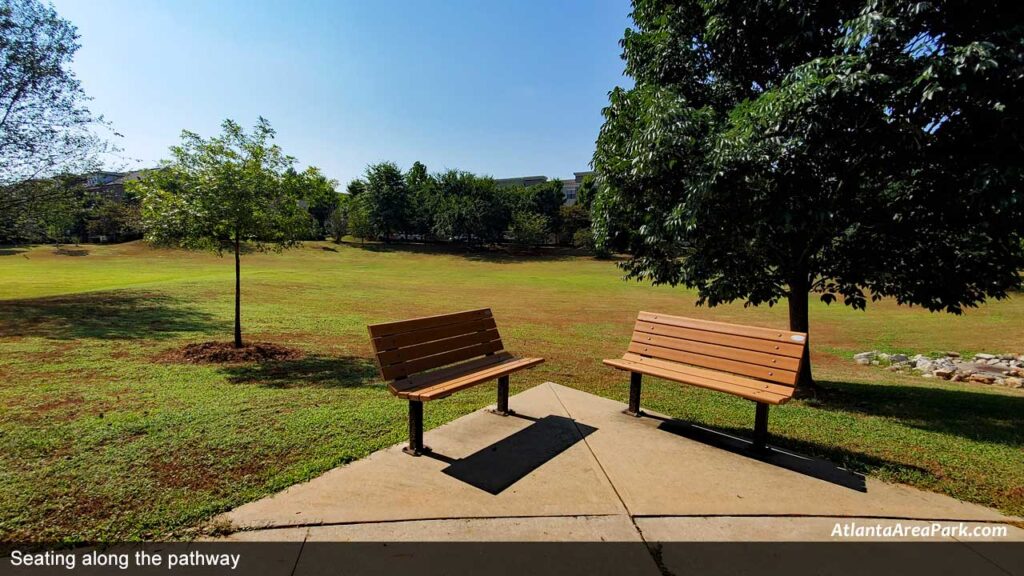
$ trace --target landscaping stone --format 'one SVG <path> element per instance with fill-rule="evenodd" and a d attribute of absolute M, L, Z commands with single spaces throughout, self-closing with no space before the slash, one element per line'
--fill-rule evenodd
<path fill-rule="evenodd" d="M 864 365 L 870 364 L 872 360 L 876 357 L 877 353 L 873 351 L 871 352 L 865 352 L 854 355 L 854 361 L 859 364 Z"/>
<path fill-rule="evenodd" d="M 901 373 L 906 372 L 926 378 L 937 378 L 954 382 L 968 382 L 989 385 L 997 385 L 1012 388 L 1024 388 L 1024 355 L 1005 353 L 1000 354 L 978 353 L 966 361 L 959 352 L 952 351 L 943 353 L 938 356 L 928 356 L 921 354 L 885 353 L 875 350 L 854 354 L 855 362 L 862 365 L 886 366 L 889 371 Z"/>

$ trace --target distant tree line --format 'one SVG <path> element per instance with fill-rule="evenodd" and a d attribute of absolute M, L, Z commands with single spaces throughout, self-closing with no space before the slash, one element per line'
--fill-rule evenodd
<path fill-rule="evenodd" d="M 591 248 L 589 200 L 593 195 L 585 193 L 575 205 L 566 205 L 561 180 L 555 179 L 531 186 L 501 186 L 492 178 L 454 169 L 431 174 L 425 165 L 417 161 L 404 173 L 394 162 L 381 162 L 368 166 L 363 177 L 348 183 L 347 194 L 335 213 L 328 218 L 333 236 L 338 239 L 345 236 L 389 242 L 397 240 L 458 243 L 473 246 L 502 243 L 534 246 L 553 243 Z M 594 186 L 588 178 L 583 187 L 589 190 Z"/>

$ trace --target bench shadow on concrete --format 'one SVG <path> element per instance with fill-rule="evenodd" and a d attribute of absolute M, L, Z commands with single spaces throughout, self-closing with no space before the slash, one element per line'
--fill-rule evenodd
<path fill-rule="evenodd" d="M 762 453 L 753 450 L 751 441 L 729 432 L 720 431 L 695 424 L 651 414 L 644 412 L 643 417 L 661 421 L 658 429 L 746 457 L 765 462 L 795 472 L 860 492 L 867 492 L 865 476 L 840 467 L 826 460 L 803 455 L 772 445 L 769 438 L 770 452 Z"/>
<path fill-rule="evenodd" d="M 578 422 L 570 418 L 554 415 L 536 418 L 518 414 L 514 416 L 533 421 L 529 426 L 464 458 L 454 459 L 433 451 L 429 456 L 450 464 L 442 473 L 496 496 L 598 429 Z"/>

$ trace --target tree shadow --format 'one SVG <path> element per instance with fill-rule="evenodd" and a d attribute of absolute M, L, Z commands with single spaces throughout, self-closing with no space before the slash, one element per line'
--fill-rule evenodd
<path fill-rule="evenodd" d="M 253 384 L 273 388 L 292 388 L 309 387 L 330 388 L 367 386 L 379 380 L 376 365 L 367 358 L 352 356 L 333 357 L 311 356 L 296 360 L 262 362 L 257 364 L 249 365 L 228 366 L 223 369 L 229 382 L 239 384 Z"/>
<path fill-rule="evenodd" d="M 965 385 L 963 390 L 930 387 L 869 384 L 850 382 L 822 381 L 816 398 L 805 400 L 806 405 L 819 409 L 883 417 L 895 420 L 908 427 L 957 436 L 975 441 L 1004 444 L 1010 446 L 1024 446 L 1024 395 L 995 394 L 972 390 Z"/>
<path fill-rule="evenodd" d="M 0 247 L 0 256 L 10 256 L 22 254 L 28 252 L 28 248 L 14 247 Z"/>
<path fill-rule="evenodd" d="M 54 255 L 77 257 L 87 256 L 90 252 L 88 249 L 77 247 L 73 248 L 69 247 L 58 247 L 53 250 Z"/>
<path fill-rule="evenodd" d="M 213 316 L 167 295 L 135 290 L 120 290 L 53 297 L 0 301 L 0 337 L 40 337 L 54 339 L 96 338 L 101 339 L 164 339 L 177 337 L 183 333 L 207 333 L 230 330 L 228 324 L 215 320 Z"/>
<path fill-rule="evenodd" d="M 366 251 L 378 253 L 398 253 L 459 256 L 471 261 L 506 264 L 542 261 L 561 261 L 593 256 L 589 252 L 575 248 L 561 247 L 540 247 L 525 249 L 506 246 L 468 246 L 455 244 L 399 242 L 385 243 L 378 242 L 368 243 L 349 242 L 349 245 Z M 608 260 L 615 261 L 616 257 Z"/>

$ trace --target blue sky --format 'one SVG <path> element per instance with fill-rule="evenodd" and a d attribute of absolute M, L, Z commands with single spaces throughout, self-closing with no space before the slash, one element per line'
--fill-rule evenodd
<path fill-rule="evenodd" d="M 501 177 L 537 174 L 563 178 L 587 168 L 610 88 L 630 83 L 623 75 L 618 42 L 628 24 L 629 0 L 398 0 L 264 2 L 233 0 L 53 0 L 57 11 L 79 28 L 82 45 L 73 66 L 92 102 L 91 107 L 114 124 L 126 167 L 149 166 L 165 156 L 184 128 L 211 136 L 227 116 L 249 126 L 262 114 L 278 129 L 278 143 L 302 165 L 316 165 L 343 183 L 361 174 L 367 163 L 391 159 L 404 168 L 419 159 L 432 171 L 453 167 Z"/>

